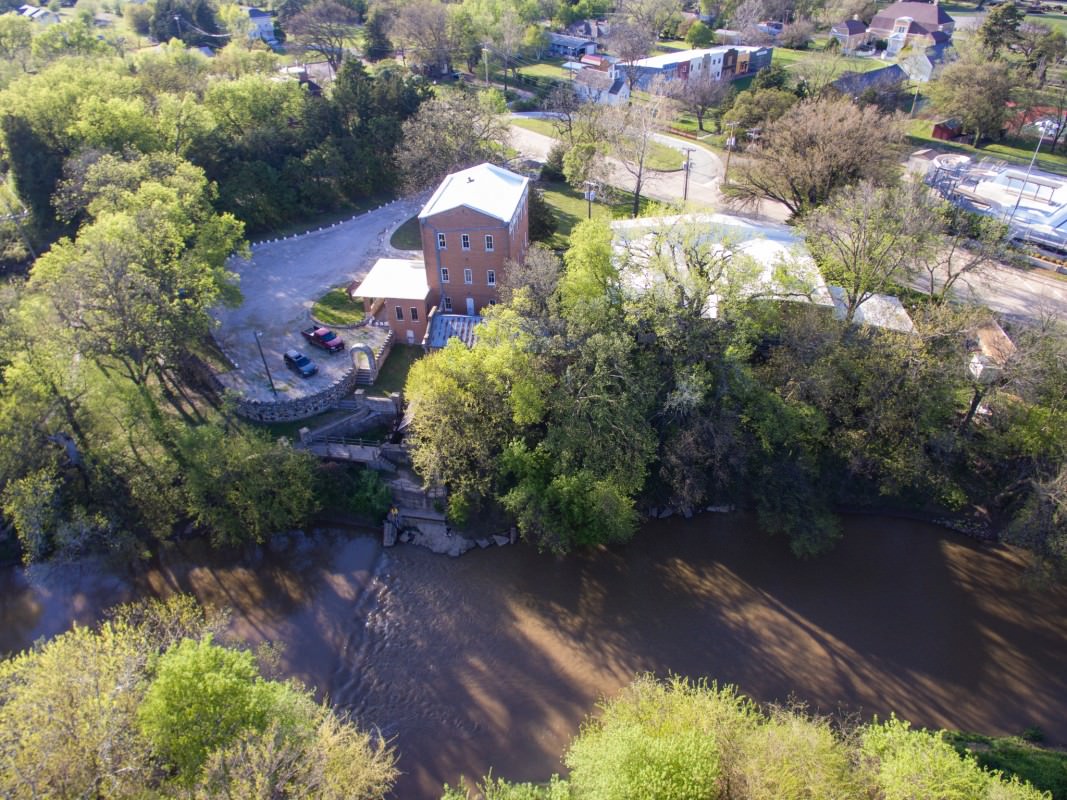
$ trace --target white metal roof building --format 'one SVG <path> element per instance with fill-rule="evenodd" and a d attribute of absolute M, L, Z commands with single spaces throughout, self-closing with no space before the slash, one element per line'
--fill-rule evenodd
<path fill-rule="evenodd" d="M 429 287 L 426 276 L 426 269 L 423 261 L 391 258 L 382 258 L 378 260 L 353 294 L 354 297 L 373 299 L 425 300 L 429 292 Z"/>
<path fill-rule="evenodd" d="M 497 219 L 506 224 L 513 220 L 523 203 L 527 190 L 529 179 L 495 165 L 485 163 L 448 175 L 438 187 L 419 214 L 420 221 L 437 214 L 464 207 Z"/>

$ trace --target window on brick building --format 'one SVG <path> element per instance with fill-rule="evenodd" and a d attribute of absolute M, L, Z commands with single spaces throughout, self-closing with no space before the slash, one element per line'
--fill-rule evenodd
<path fill-rule="evenodd" d="M 399 322 L 404 320 L 404 315 L 403 310 L 401 306 L 396 306 L 395 309 L 396 318 Z"/>
<path fill-rule="evenodd" d="M 485 235 L 485 250 L 488 252 L 494 252 L 494 237 L 491 235 Z"/>
<path fill-rule="evenodd" d="M 449 283 L 449 274 L 447 268 L 441 268 L 441 277 L 442 283 Z"/>
<path fill-rule="evenodd" d="M 463 250 L 470 250 L 470 238 L 468 234 L 461 234 L 461 246 Z"/>
<path fill-rule="evenodd" d="M 496 286 L 496 278 L 494 270 L 487 270 L 487 284 L 490 286 Z"/>
<path fill-rule="evenodd" d="M 473 284 L 473 274 L 471 269 L 464 269 L 464 283 L 468 285 Z"/>
<path fill-rule="evenodd" d="M 410 307 L 410 317 L 411 321 L 415 322 L 419 322 L 418 307 Z"/>
<path fill-rule="evenodd" d="M 437 233 L 437 246 L 440 251 L 446 249 L 446 239 L 444 233 Z"/>
<path fill-rule="evenodd" d="M 446 296 L 444 299 L 444 305 L 445 311 L 450 312 L 453 310 L 453 306 L 452 301 L 450 297 Z"/>

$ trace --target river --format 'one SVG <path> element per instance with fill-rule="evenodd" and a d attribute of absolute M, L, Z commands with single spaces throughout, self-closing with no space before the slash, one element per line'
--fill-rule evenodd
<path fill-rule="evenodd" d="M 559 755 L 602 693 L 612 693 L 642 671 L 704 676 L 735 684 L 760 701 L 799 699 L 815 711 L 886 715 L 890 710 L 919 724 L 1008 734 L 1039 725 L 1053 743 L 1067 743 L 1067 590 L 1030 589 L 1023 583 L 1024 556 L 1013 550 L 989 547 L 924 523 L 877 517 L 846 517 L 844 542 L 828 557 L 804 563 L 793 559 L 783 541 L 765 536 L 745 514 L 651 521 L 630 545 L 559 559 L 520 546 L 475 550 L 455 561 L 404 545 L 384 552 L 373 537 L 325 534 L 252 559 L 235 560 L 208 553 L 200 543 L 171 545 L 135 576 L 117 575 L 90 563 L 29 571 L 0 570 L 0 651 L 11 652 L 78 622 L 91 623 L 109 606 L 132 598 L 186 590 L 205 602 L 233 608 L 231 634 L 250 642 L 274 641 L 284 645 L 280 668 L 395 740 L 400 756 L 399 798 L 437 798 L 442 782 L 493 772 L 513 779 L 543 780 L 560 768 Z"/>

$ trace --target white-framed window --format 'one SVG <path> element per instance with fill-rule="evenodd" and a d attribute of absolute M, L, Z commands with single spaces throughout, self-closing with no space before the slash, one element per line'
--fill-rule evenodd
<path fill-rule="evenodd" d="M 495 306 L 497 303 L 498 302 L 494 299 L 490 299 L 487 303 L 491 306 Z"/>
<path fill-rule="evenodd" d="M 487 270 L 487 284 L 490 286 L 496 286 L 496 278 L 494 270 Z"/>
<path fill-rule="evenodd" d="M 470 239 L 469 235 L 465 233 L 461 235 L 461 246 L 463 250 L 470 250 Z"/>
<path fill-rule="evenodd" d="M 413 322 L 418 322 L 419 320 L 418 307 L 410 307 L 410 320 Z"/>
<path fill-rule="evenodd" d="M 395 306 L 395 310 L 396 318 L 399 322 L 404 320 L 404 314 L 403 309 L 400 305 Z"/>
<path fill-rule="evenodd" d="M 442 283 L 449 283 L 449 275 L 448 268 L 442 267 L 440 271 L 441 273 L 441 277 Z"/>
<path fill-rule="evenodd" d="M 439 250 L 446 250 L 446 238 L 444 233 L 437 233 L 437 246 Z"/>
<path fill-rule="evenodd" d="M 446 312 L 451 312 L 453 309 L 452 299 L 446 295 L 444 298 L 444 307 Z"/>
<path fill-rule="evenodd" d="M 491 235 L 485 235 L 485 248 L 486 252 L 494 252 L 494 237 Z"/>
<path fill-rule="evenodd" d="M 473 275 L 472 270 L 468 268 L 469 269 L 464 269 L 464 283 L 470 286 L 473 282 Z"/>

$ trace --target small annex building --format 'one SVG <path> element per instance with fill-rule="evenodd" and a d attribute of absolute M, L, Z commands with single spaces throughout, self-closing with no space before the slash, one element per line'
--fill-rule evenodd
<path fill-rule="evenodd" d="M 426 277 L 425 265 L 422 261 L 392 258 L 382 258 L 377 261 L 352 296 L 364 299 L 368 314 L 376 320 L 386 321 L 399 340 L 408 344 L 421 343 L 426 334 L 430 308 L 428 301 L 430 290 Z"/>

